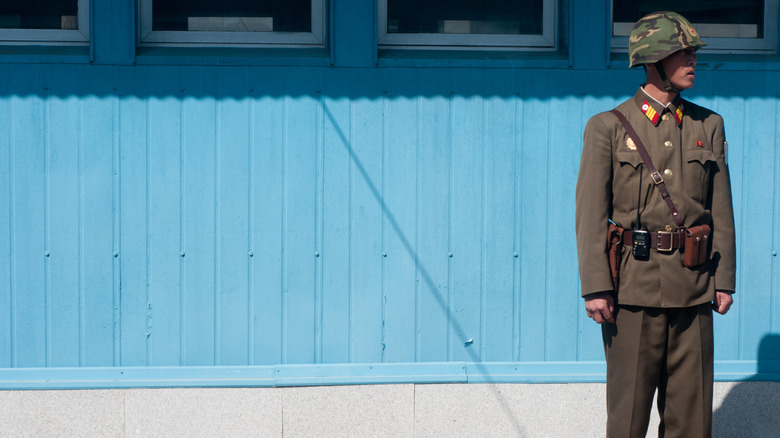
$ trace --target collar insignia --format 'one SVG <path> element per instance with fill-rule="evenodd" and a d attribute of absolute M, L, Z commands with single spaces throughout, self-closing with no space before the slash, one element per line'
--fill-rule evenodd
<path fill-rule="evenodd" d="M 653 109 L 647 101 L 644 101 L 641 107 L 642 111 L 646 116 L 653 124 L 657 123 L 660 116 L 657 111 Z"/>

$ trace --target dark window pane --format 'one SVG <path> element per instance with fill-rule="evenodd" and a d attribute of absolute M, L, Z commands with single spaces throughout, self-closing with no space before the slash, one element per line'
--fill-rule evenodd
<path fill-rule="evenodd" d="M 78 0 L 18 0 L 0 2 L 0 28 L 11 29 L 77 29 Z"/>
<path fill-rule="evenodd" d="M 763 23 L 764 9 L 763 0 L 681 0 L 677 1 L 671 0 L 613 0 L 613 18 L 615 22 L 621 22 L 634 23 L 643 16 L 656 11 L 674 11 L 680 13 L 695 25 L 706 23 L 711 24 L 746 24 L 756 26 L 756 38 L 763 38 Z M 708 36 L 704 28 L 696 27 L 703 36 Z"/>
<path fill-rule="evenodd" d="M 153 0 L 153 31 L 266 31 L 285 32 L 311 32 L 311 0 L 219 0 Z"/>
<path fill-rule="evenodd" d="M 388 33 L 449 33 L 472 34 L 511 34 L 542 35 L 543 0 L 387 0 L 388 8 L 387 17 Z"/>

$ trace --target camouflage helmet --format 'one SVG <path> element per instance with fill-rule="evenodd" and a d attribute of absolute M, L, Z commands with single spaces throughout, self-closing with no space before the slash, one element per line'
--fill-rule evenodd
<path fill-rule="evenodd" d="M 664 11 L 649 14 L 642 18 L 633 26 L 629 39 L 629 48 L 630 68 L 643 64 L 653 64 L 678 51 L 690 48 L 697 50 L 706 45 L 699 37 L 690 22 L 678 13 Z"/>

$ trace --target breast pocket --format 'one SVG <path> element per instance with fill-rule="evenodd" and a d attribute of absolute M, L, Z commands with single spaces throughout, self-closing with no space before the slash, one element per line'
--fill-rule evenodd
<path fill-rule="evenodd" d="M 618 165 L 614 167 L 613 182 L 613 205 L 629 209 L 628 211 L 636 206 L 638 201 L 637 197 L 640 180 L 640 172 L 639 168 L 643 165 L 643 160 L 637 151 L 615 151 L 615 157 Z"/>
<path fill-rule="evenodd" d="M 684 179 L 686 192 L 694 199 L 704 205 L 709 195 L 711 177 L 711 173 L 717 169 L 716 160 L 711 150 L 703 149 L 692 149 L 683 151 L 684 167 Z"/>

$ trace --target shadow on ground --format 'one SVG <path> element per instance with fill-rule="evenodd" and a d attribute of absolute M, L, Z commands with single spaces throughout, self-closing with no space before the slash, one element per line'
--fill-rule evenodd
<path fill-rule="evenodd" d="M 718 438 L 736 437 L 765 438 L 780 438 L 780 380 L 780 334 L 768 334 L 762 340 L 759 347 L 757 376 L 753 378 L 736 384 L 728 394 L 721 405 L 715 412 L 713 418 L 713 437 Z"/>

